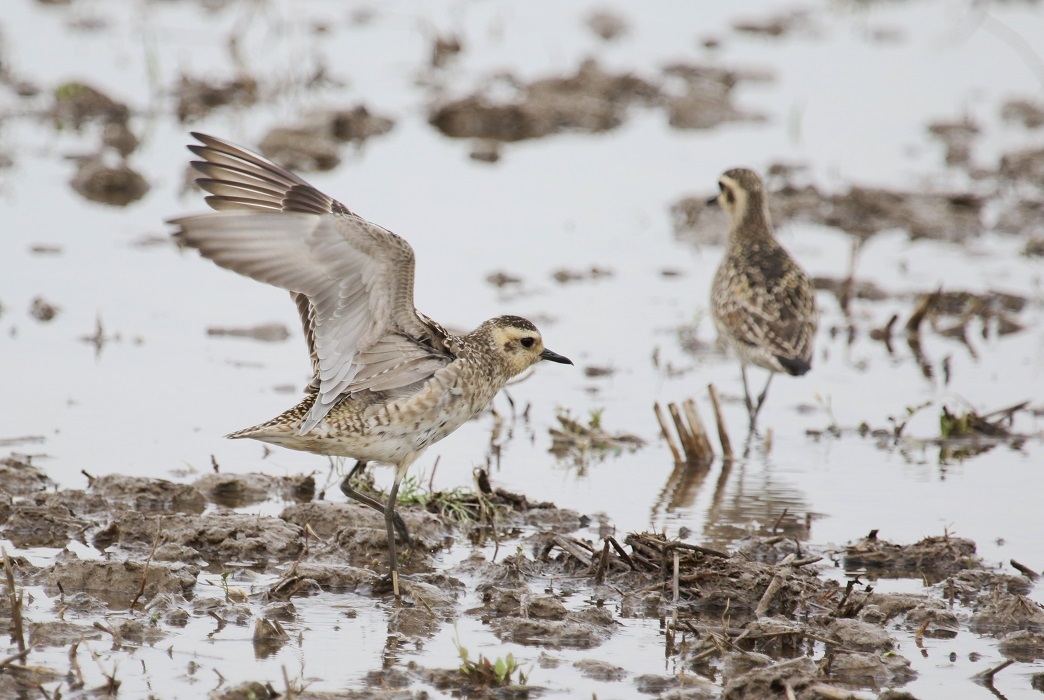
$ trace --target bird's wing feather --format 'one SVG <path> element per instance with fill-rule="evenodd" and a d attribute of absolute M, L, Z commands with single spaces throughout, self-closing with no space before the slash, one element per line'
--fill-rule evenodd
<path fill-rule="evenodd" d="M 229 212 L 182 217 L 171 222 L 180 228 L 175 236 L 220 266 L 308 298 L 307 322 L 312 331 L 308 346 L 313 350 L 319 383 L 318 396 L 302 426 L 302 434 L 314 427 L 344 393 L 375 385 L 373 372 L 365 374 L 366 386 L 354 386 L 357 377 L 370 363 L 356 360 L 361 354 L 375 347 L 386 350 L 389 336 L 403 347 L 404 365 L 415 369 L 399 376 L 400 385 L 411 384 L 430 367 L 424 358 L 435 358 L 444 365 L 453 359 L 441 352 L 442 340 L 436 328 L 424 322 L 413 306 L 414 253 L 408 244 L 398 236 L 355 215 Z M 381 386 L 395 383 L 397 375 L 382 374 Z"/>
<path fill-rule="evenodd" d="M 765 277 L 756 267 L 734 272 L 729 281 L 729 293 L 720 295 L 715 299 L 716 313 L 731 330 L 738 341 L 761 348 L 773 355 L 810 363 L 817 321 L 814 296 L 806 274 L 792 262 L 770 288 Z"/>
<path fill-rule="evenodd" d="M 291 212 L 322 214 L 340 212 L 351 214 L 346 207 L 318 190 L 298 176 L 267 158 L 226 140 L 200 133 L 192 133 L 200 144 L 189 145 L 189 149 L 202 160 L 193 161 L 191 165 L 199 174 L 195 181 L 209 196 L 205 198 L 209 206 L 218 211 Z M 291 297 L 299 313 L 314 374 L 308 386 L 309 391 L 318 390 L 321 382 L 314 333 L 317 313 L 306 295 L 291 291 Z"/>

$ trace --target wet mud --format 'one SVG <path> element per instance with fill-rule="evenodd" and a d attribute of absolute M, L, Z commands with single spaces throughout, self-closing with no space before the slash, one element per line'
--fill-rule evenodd
<path fill-rule="evenodd" d="M 0 610 L 0 627 L 35 651 L 68 647 L 74 660 L 78 644 L 107 639 L 115 648 L 167 644 L 202 618 L 253 629 L 252 644 L 259 659 L 281 648 L 298 627 L 298 608 L 317 595 L 372 597 L 395 607 L 388 630 L 408 641 L 432 637 L 444 624 L 467 617 L 488 628 L 497 639 L 541 651 L 541 666 L 555 667 L 564 652 L 587 654 L 571 664 L 586 677 L 620 685 L 621 691 L 681 698 L 771 698 L 787 686 L 799 697 L 843 697 L 845 692 L 900 687 L 917 676 L 907 659 L 909 635 L 944 640 L 971 633 L 996 637 L 1001 655 L 1018 661 L 1044 658 L 1044 609 L 1027 597 L 1034 574 L 1014 575 L 984 567 L 972 541 L 943 535 L 906 545 L 882 541 L 874 532 L 836 552 L 817 550 L 786 537 L 750 537 L 729 552 L 646 532 L 594 541 L 569 536 L 585 523 L 579 515 L 501 491 L 460 499 L 484 502 L 490 519 L 461 519 L 433 505 L 399 506 L 414 541 L 403 554 L 403 596 L 396 602 L 384 571 L 386 550 L 383 516 L 359 505 L 318 500 L 295 479 L 274 479 L 260 474 L 204 477 L 192 485 L 138 477 L 109 476 L 92 480 L 87 491 L 53 489 L 42 471 L 8 457 L 3 464 L 22 478 L 5 480 L 3 534 L 21 547 L 48 547 L 60 552 L 49 565 L 37 566 L 18 556 L 4 562 L 16 592 L 31 588 L 51 601 L 26 612 L 10 596 Z M 484 657 L 468 660 L 458 669 L 428 669 L 411 662 L 404 667 L 373 671 L 372 689 L 353 691 L 352 697 L 411 697 L 416 683 L 475 697 L 540 696 L 540 687 Z M 598 650 L 635 619 L 659 620 L 665 656 L 690 671 L 680 675 L 637 675 L 598 656 Z M 931 585 L 921 594 L 877 593 L 873 581 L 886 577 L 922 578 Z M 297 500 L 275 517 L 228 510 L 229 491 L 241 495 L 236 504 Z M 33 689 L 37 672 L 9 660 L 4 676 L 21 693 Z M 267 681 L 259 680 L 224 689 L 210 697 L 256 697 Z M 440 564 L 439 552 L 471 547 L 470 555 L 451 567 Z M 468 534 L 477 528 L 498 539 L 499 557 Z M 267 582 L 244 591 L 228 573 L 239 571 Z M 847 574 L 847 585 L 828 574 L 838 557 Z M 59 676 L 69 671 L 49 656 L 45 672 Z M 205 584 L 202 575 L 224 572 L 220 588 Z M 305 692 L 294 697 L 349 697 Z M 479 605 L 466 605 L 470 588 Z M 93 546 L 70 549 L 72 541 Z M 820 663 L 807 655 L 825 653 Z"/>

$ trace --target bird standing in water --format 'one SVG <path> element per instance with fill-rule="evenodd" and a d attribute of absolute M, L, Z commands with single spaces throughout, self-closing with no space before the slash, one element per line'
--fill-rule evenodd
<path fill-rule="evenodd" d="M 399 596 L 395 529 L 406 539 L 406 529 L 395 512 L 398 487 L 411 464 L 431 445 L 450 434 L 483 409 L 510 379 L 542 360 L 570 364 L 571 360 L 544 347 L 541 334 L 530 321 L 513 315 L 488 319 L 467 335 L 453 335 L 414 307 L 414 251 L 403 238 L 362 218 L 274 162 L 222 139 L 194 133 L 200 143 L 188 146 L 201 160 L 193 162 L 199 187 L 211 194 L 205 200 L 217 212 L 173 219 L 176 239 L 224 268 L 289 291 L 300 313 L 314 374 L 303 401 L 270 421 L 229 434 L 229 438 L 250 438 L 294 449 L 392 465 L 397 469 L 386 505 L 353 490 L 346 479 L 342 491 L 385 515 L 392 589 Z"/>
<path fill-rule="evenodd" d="M 755 429 L 757 416 L 764 402 L 774 374 L 780 372 L 799 377 L 810 370 L 818 318 L 813 282 L 774 237 L 765 190 L 759 176 L 749 169 L 738 168 L 729 170 L 719 178 L 719 194 L 708 203 L 716 202 L 730 215 L 731 223 L 725 255 L 717 270 L 711 289 L 712 316 L 719 334 L 739 357 L 751 430 Z M 767 369 L 770 373 L 764 389 L 755 402 L 749 390 L 746 368 L 751 364 Z"/>

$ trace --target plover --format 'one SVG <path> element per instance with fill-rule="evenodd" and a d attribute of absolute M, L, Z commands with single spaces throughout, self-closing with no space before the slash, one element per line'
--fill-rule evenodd
<path fill-rule="evenodd" d="M 805 375 L 810 369 L 818 319 L 813 282 L 774 237 L 765 190 L 759 176 L 749 169 L 738 168 L 726 171 L 719 179 L 719 194 L 708 203 L 716 202 L 730 215 L 731 223 L 725 255 L 717 270 L 711 289 L 712 315 L 719 334 L 739 356 L 751 431 L 755 428 L 757 415 L 764 403 L 773 375 L 780 372 L 795 376 Z M 764 389 L 755 402 L 749 390 L 746 369 L 749 364 L 768 369 L 770 373 Z"/>
<path fill-rule="evenodd" d="M 399 595 L 395 541 L 397 492 L 404 474 L 426 448 L 450 434 L 484 408 L 510 379 L 542 360 L 572 364 L 567 358 L 544 347 L 540 332 L 529 320 L 513 315 L 490 318 L 466 335 L 453 335 L 414 307 L 414 251 L 403 238 L 362 218 L 271 160 L 221 139 L 193 132 L 199 143 L 188 148 L 202 159 L 191 164 L 200 174 L 196 181 L 209 194 L 205 201 L 218 212 L 172 219 L 176 239 L 222 267 L 289 291 L 300 313 L 314 374 L 302 402 L 267 422 L 229 434 L 229 438 L 247 438 L 319 454 L 350 457 L 395 466 L 394 480 L 385 505 L 341 485 L 346 494 L 384 513 L 393 593 Z"/>

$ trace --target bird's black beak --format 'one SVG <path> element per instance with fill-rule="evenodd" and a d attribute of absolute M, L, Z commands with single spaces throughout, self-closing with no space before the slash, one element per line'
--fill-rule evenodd
<path fill-rule="evenodd" d="M 706 201 L 706 205 L 708 206 L 712 206 L 718 203 L 718 195 L 714 195 L 716 196 L 712 197 Z"/>
<path fill-rule="evenodd" d="M 563 364 L 568 364 L 573 365 L 573 362 L 569 358 L 554 352 L 546 348 L 539 354 L 541 359 Z"/>

